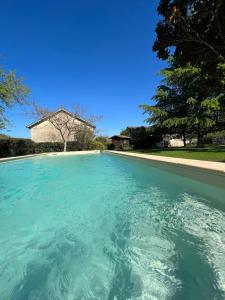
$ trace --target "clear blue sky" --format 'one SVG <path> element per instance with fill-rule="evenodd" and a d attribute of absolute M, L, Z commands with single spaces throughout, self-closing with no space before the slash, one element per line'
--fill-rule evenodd
<path fill-rule="evenodd" d="M 155 38 L 155 26 L 158 19 L 156 8 L 158 1 L 154 0 L 86 0 L 8 0 L 1 3 L 0 18 L 0 28 L 1 44 L 0 49 L 1 59 L 0 63 L 8 70 L 13 69 L 17 70 L 17 74 L 24 77 L 26 85 L 31 89 L 32 93 L 30 100 L 34 100 L 40 104 L 50 108 L 56 108 L 62 104 L 69 107 L 72 103 L 76 103 L 88 109 L 90 113 L 104 116 L 103 120 L 96 125 L 102 130 L 102 134 L 110 135 L 118 133 L 127 126 L 143 125 L 144 116 L 138 106 L 142 103 L 150 103 L 150 99 L 153 94 L 160 79 L 157 73 L 166 64 L 157 59 L 151 48 Z M 25 126 L 32 121 L 24 116 L 18 108 L 14 108 L 9 114 L 14 124 L 9 134 L 16 137 L 29 137 L 29 133 Z"/>

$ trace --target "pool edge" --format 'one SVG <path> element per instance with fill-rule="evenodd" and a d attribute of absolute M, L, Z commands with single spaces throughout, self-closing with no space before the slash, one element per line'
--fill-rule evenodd
<path fill-rule="evenodd" d="M 35 157 L 44 156 L 58 156 L 73 155 L 77 155 L 94 154 L 99 154 L 100 152 L 100 150 L 89 150 L 85 151 L 78 151 L 60 152 L 46 152 L 38 154 L 34 154 L 19 156 L 10 157 L 0 158 L 0 163 L 8 162 L 16 160 L 27 159 Z"/>

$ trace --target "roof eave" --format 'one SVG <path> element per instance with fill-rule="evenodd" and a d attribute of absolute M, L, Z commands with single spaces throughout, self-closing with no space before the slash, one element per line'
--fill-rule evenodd
<path fill-rule="evenodd" d="M 62 111 L 70 115 L 70 116 L 75 118 L 86 124 L 94 129 L 96 128 L 96 126 L 81 118 L 63 109 L 60 109 L 53 113 L 54 115 L 61 111 Z M 37 125 L 44 121 L 48 119 L 50 117 L 46 116 L 48 117 L 45 117 L 31 124 L 26 126 L 26 128 L 30 129 L 36 125 Z"/>

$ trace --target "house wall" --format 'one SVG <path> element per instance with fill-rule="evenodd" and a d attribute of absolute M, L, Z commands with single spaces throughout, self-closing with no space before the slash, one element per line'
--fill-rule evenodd
<path fill-rule="evenodd" d="M 183 147 L 184 145 L 184 143 L 182 139 L 170 139 L 169 142 L 168 147 Z"/>
<path fill-rule="evenodd" d="M 164 136 L 162 141 L 156 144 L 156 146 L 161 148 L 168 147 L 183 147 L 184 145 L 184 143 L 182 139 L 178 138 L 171 138 L 168 136 Z M 186 140 L 186 144 L 189 144 L 190 142 L 190 140 Z"/>
<path fill-rule="evenodd" d="M 30 129 L 31 135 L 31 139 L 35 142 L 63 142 L 62 138 L 60 134 L 60 133 L 49 120 L 46 120 L 36 125 Z M 57 114 L 57 118 L 66 118 L 70 118 L 69 122 L 73 122 L 78 124 L 79 125 L 85 124 L 79 120 L 76 119 L 76 120 L 67 114 L 60 112 L 61 113 Z M 68 136 L 67 141 L 73 141 L 75 140 L 75 136 L 73 133 L 70 137 L 68 134 L 69 133 L 65 131 L 65 135 L 63 136 Z M 93 130 L 92 126 L 88 126 L 90 130 L 94 131 Z"/>

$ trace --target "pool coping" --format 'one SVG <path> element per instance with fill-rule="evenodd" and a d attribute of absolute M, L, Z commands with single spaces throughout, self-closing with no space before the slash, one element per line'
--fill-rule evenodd
<path fill-rule="evenodd" d="M 3 162 L 13 161 L 16 160 L 27 159 L 35 157 L 44 156 L 58 156 L 75 155 L 79 155 L 92 154 L 96 154 L 100 153 L 100 150 L 87 150 L 85 151 L 77 151 L 59 152 L 46 152 L 38 154 L 34 154 L 19 156 L 10 157 L 0 158 L 0 163 Z"/>
<path fill-rule="evenodd" d="M 202 160 L 186 159 L 180 158 L 176 158 L 165 156 L 160 156 L 148 154 L 137 153 L 133 153 L 120 151 L 107 150 L 104 152 L 109 153 L 130 157 L 138 158 L 153 161 L 155 161 L 167 163 L 175 165 L 180 166 L 191 168 L 209 172 L 215 174 L 225 176 L 225 163 L 209 161 Z"/>

